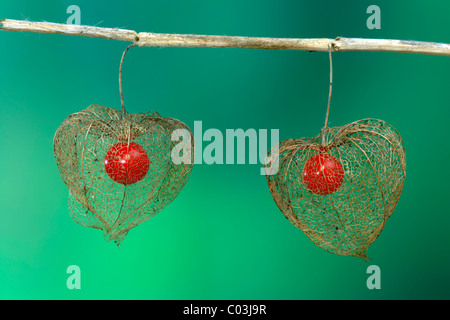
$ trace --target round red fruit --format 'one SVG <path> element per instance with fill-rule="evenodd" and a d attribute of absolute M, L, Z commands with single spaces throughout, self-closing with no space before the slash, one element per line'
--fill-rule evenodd
<path fill-rule="evenodd" d="M 128 185 L 136 183 L 143 179 L 147 174 L 149 167 L 149 161 L 148 156 L 144 149 L 138 144 L 132 142 L 130 143 L 118 143 L 111 146 L 106 155 L 104 164 L 106 172 L 110 178 L 116 182 L 124 185 Z"/>
<path fill-rule="evenodd" d="M 333 193 L 339 189 L 343 183 L 344 173 L 340 162 L 332 155 L 325 153 L 319 153 L 311 157 L 306 163 L 303 170 L 303 181 L 308 189 L 314 193 L 320 195 L 325 195 Z"/>

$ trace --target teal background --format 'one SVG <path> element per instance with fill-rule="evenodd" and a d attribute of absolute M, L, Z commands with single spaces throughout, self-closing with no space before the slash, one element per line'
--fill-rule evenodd
<path fill-rule="evenodd" d="M 407 153 L 407 178 L 398 206 L 380 236 L 369 249 L 370 260 L 332 255 L 315 246 L 304 234 L 285 219 L 270 196 L 265 177 L 259 174 L 261 165 L 196 165 L 189 181 L 177 199 L 158 215 L 131 231 L 120 247 L 105 242 L 101 231 L 81 227 L 71 220 L 67 207 L 68 191 L 58 173 L 52 147 L 53 134 L 66 116 L 95 103 L 120 109 L 118 82 L 119 59 L 127 43 L 118 41 L 67 36 L 0 31 L 0 299 L 450 299 L 450 274 L 449 132 L 448 130 L 450 57 L 374 52 L 343 52 L 334 54 L 334 84 L 329 126 L 341 125 L 367 117 L 380 118 L 392 124 L 402 135 Z M 279 129 L 281 140 L 317 135 L 323 124 L 328 95 L 328 53 L 267 50 L 204 48 L 131 48 L 124 64 L 124 99 L 129 112 L 157 111 L 163 116 L 179 118 L 193 129 L 194 121 L 203 121 L 203 129 Z M 355 37 L 450 42 L 448 19 L 450 1 L 270 1 L 266 0 L 188 1 L 45 1 L 1 0 L 0 18 L 65 23 L 68 17 L 65 9 L 73 3 L 81 7 L 81 24 L 154 32 L 309 38 Z M 368 30 L 366 9 L 371 3 L 381 7 L 381 30 Z M 372 264 L 381 267 L 381 291 L 366 288 L 367 267 Z M 68 290 L 66 268 L 73 263 L 81 268 L 81 290 Z"/>

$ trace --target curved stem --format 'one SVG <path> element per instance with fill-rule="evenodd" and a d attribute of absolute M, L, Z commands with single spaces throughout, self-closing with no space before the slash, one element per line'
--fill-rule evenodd
<path fill-rule="evenodd" d="M 127 52 L 130 48 L 135 46 L 134 42 L 133 44 L 129 45 L 124 51 L 121 59 L 119 71 L 119 81 L 120 93 L 122 112 L 122 119 L 124 118 L 127 112 L 126 111 L 124 105 L 123 93 L 122 86 L 122 70 L 124 58 Z"/>
<path fill-rule="evenodd" d="M 330 77 L 329 92 L 327 109 L 324 126 L 322 130 L 322 145 L 325 145 L 325 140 L 326 132 L 328 121 L 330 108 L 332 92 L 333 75 L 332 56 L 332 45 L 331 42 L 328 46 L 329 52 L 330 73 Z"/>
<path fill-rule="evenodd" d="M 327 127 L 329 114 L 331 100 L 332 92 L 333 73 L 332 58 L 332 46 L 330 43 L 328 46 L 329 50 L 329 54 L 330 72 L 330 79 L 329 92 L 328 103 L 325 121 L 324 127 L 326 128 Z"/>

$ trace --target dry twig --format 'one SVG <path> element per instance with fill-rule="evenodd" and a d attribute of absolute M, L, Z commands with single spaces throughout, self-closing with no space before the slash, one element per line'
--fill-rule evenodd
<path fill-rule="evenodd" d="M 291 50 L 322 51 L 328 52 L 330 43 L 333 51 L 371 51 L 394 52 L 450 56 L 450 44 L 442 43 L 381 39 L 342 38 L 330 39 L 323 38 L 309 39 L 252 37 L 226 36 L 183 34 L 171 34 L 142 32 L 138 33 L 134 31 L 115 28 L 106 28 L 78 25 L 61 24 L 46 22 L 38 22 L 3 19 L 0 23 L 0 30 L 9 31 L 45 33 L 71 35 L 118 40 L 132 42 L 141 47 L 209 47 L 232 48 L 277 49 Z"/>

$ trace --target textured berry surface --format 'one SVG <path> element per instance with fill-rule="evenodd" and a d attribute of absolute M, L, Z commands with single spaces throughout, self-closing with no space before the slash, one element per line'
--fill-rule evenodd
<path fill-rule="evenodd" d="M 344 173 L 341 165 L 335 157 L 329 154 L 323 153 L 312 156 L 306 163 L 303 170 L 303 180 L 307 188 L 315 194 L 324 195 L 333 193 L 339 189 L 343 182 Z"/>
<path fill-rule="evenodd" d="M 148 156 L 144 149 L 139 145 L 135 143 L 126 144 L 122 143 L 118 143 L 112 146 L 111 146 L 106 155 L 105 160 L 105 169 L 109 177 L 116 182 L 121 184 L 128 185 L 136 183 L 143 179 L 147 174 L 149 167 L 149 161 Z"/>

